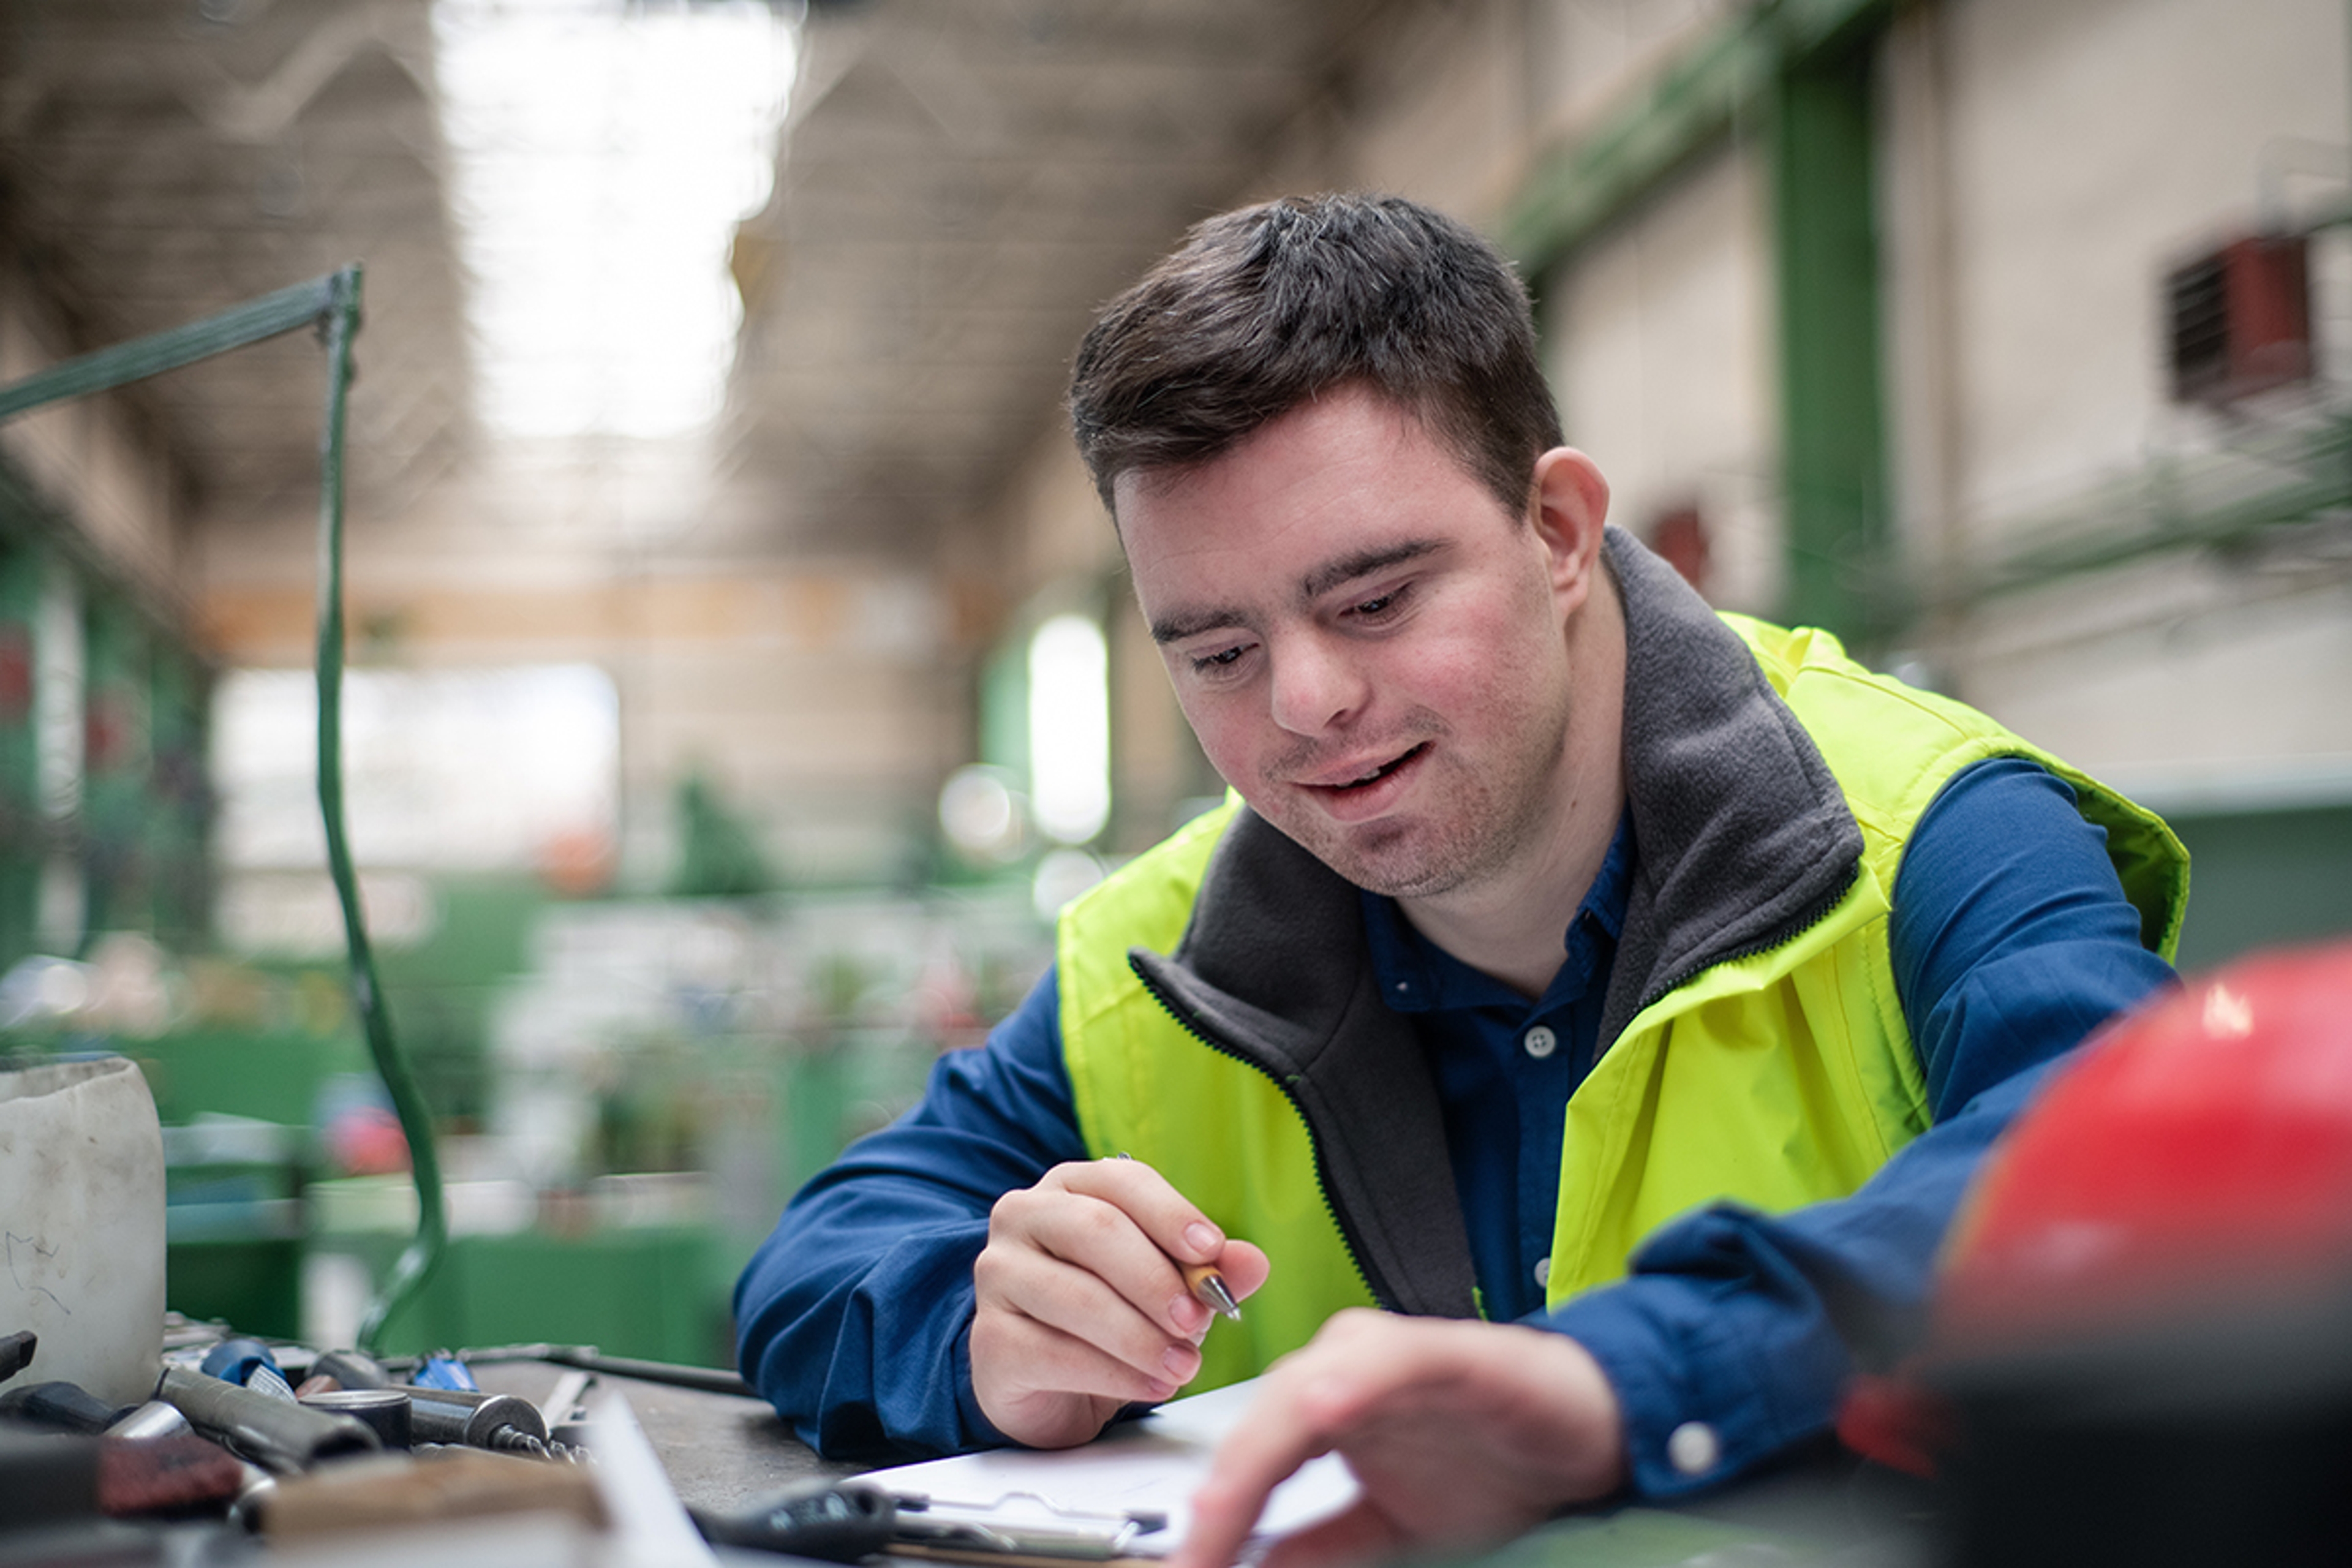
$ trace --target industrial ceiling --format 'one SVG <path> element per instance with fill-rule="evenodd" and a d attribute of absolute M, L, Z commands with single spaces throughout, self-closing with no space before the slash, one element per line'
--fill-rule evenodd
<path fill-rule="evenodd" d="M 0 7 L 0 223 L 40 289 L 65 308 L 69 338 L 52 352 L 80 352 L 183 323 L 356 260 L 366 266 L 367 323 L 352 417 L 353 500 L 382 506 L 457 458 L 470 437 L 463 289 L 443 195 L 443 154 L 434 103 L 429 11 L 419 0 L 8 0 Z M 317 346 L 297 336 L 248 349 L 157 378 L 139 395 L 197 510 L 210 517 L 284 506 L 316 493 L 322 375 Z"/>
<path fill-rule="evenodd" d="M 818 6 L 803 18 L 800 71 L 769 206 L 741 226 L 734 263 L 747 313 L 715 458 L 730 493 L 750 500 L 753 548 L 925 560 L 942 528 L 978 515 L 1040 433 L 1087 315 L 1195 219 L 1247 192 L 1278 132 L 1332 100 L 1354 37 L 1382 0 L 868 0 Z M 430 0 L 0 0 L 0 219 L 8 243 L 66 311 L 72 353 L 178 324 L 352 261 L 365 264 L 367 317 L 352 405 L 352 504 L 356 514 L 391 515 L 483 449 L 444 139 L 437 117 Z M 141 400 L 207 528 L 296 504 L 317 486 L 318 353 L 310 342 L 288 339 L 159 378 Z"/>

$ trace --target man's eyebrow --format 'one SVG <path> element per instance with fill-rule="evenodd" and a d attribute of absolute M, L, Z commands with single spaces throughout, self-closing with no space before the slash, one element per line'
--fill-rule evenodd
<path fill-rule="evenodd" d="M 1244 616 L 1237 609 L 1219 608 L 1155 619 L 1150 624 L 1150 635 L 1156 644 L 1164 645 L 1184 640 L 1209 631 L 1241 626 L 1245 624 Z"/>
<path fill-rule="evenodd" d="M 1444 542 L 1437 539 L 1415 539 L 1358 552 L 1328 562 L 1310 571 L 1301 581 L 1301 597 L 1309 601 L 1343 584 L 1399 564 L 1433 554 L 1444 548 Z M 1208 632 L 1246 626 L 1248 618 L 1237 608 L 1219 607 L 1157 618 L 1150 623 L 1150 634 L 1157 644 L 1164 645 L 1182 641 Z"/>
<path fill-rule="evenodd" d="M 1303 596 L 1310 600 L 1356 579 L 1436 552 L 1444 547 L 1444 542 L 1436 539 L 1417 539 L 1368 550 L 1337 559 L 1313 570 L 1301 582 Z"/>

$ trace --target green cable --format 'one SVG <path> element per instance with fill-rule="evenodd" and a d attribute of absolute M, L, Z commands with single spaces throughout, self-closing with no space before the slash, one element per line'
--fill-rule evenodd
<path fill-rule="evenodd" d="M 357 1335 L 359 1348 L 374 1351 L 390 1315 L 423 1288 L 447 1241 L 442 1184 L 428 1110 L 396 1040 L 369 943 L 346 830 L 342 781 L 341 704 L 345 638 L 343 606 L 343 488 L 345 405 L 352 372 L 352 342 L 359 327 L 362 272 L 356 264 L 332 275 L 331 299 L 323 321 L 329 354 L 328 397 L 322 437 L 317 658 L 319 799 L 325 830 L 329 866 L 343 914 L 353 1000 L 370 1048 L 408 1143 L 418 1206 L 418 1227 L 368 1309 Z"/>

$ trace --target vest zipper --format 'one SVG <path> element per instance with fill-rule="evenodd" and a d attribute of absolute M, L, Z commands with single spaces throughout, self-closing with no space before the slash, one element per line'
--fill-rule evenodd
<path fill-rule="evenodd" d="M 1130 963 L 1130 970 L 1155 1001 L 1187 1034 L 1213 1051 L 1251 1068 L 1271 1083 L 1297 1112 L 1315 1154 L 1315 1174 L 1319 1202 L 1340 1236 L 1349 1263 L 1366 1291 L 1383 1310 L 1399 1311 L 1393 1296 L 1373 1279 L 1363 1260 L 1363 1250 L 1358 1232 L 1331 1199 L 1329 1184 L 1325 1178 L 1322 1146 L 1303 1104 L 1284 1079 L 1242 1049 L 1212 1035 L 1185 1013 L 1148 974 Z"/>
<path fill-rule="evenodd" d="M 1790 944 L 1822 922 L 1841 904 L 1859 878 L 1860 861 L 1857 857 L 1843 880 L 1814 907 L 1772 936 L 1698 961 L 1684 968 L 1643 996 L 1626 1021 L 1629 1027 L 1632 1019 L 1706 971 L 1740 962 Z M 1604 1054 L 1613 1040 L 1601 1046 L 1595 1056 Z"/>

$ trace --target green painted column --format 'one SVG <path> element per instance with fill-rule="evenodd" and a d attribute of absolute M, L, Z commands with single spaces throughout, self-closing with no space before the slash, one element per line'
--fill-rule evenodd
<path fill-rule="evenodd" d="M 209 839 L 212 815 L 208 767 L 210 674 L 204 663 L 184 648 L 159 644 L 151 661 L 148 852 L 152 868 L 155 935 L 168 949 L 183 953 L 208 949 L 213 884 Z"/>
<path fill-rule="evenodd" d="M 39 798 L 34 708 L 34 626 L 47 566 L 44 552 L 20 533 L 0 527 L 0 971 L 34 951 L 40 881 L 47 853 L 47 833 Z"/>
<path fill-rule="evenodd" d="M 149 842 L 150 718 L 150 636 L 139 615 L 118 595 L 95 589 L 85 610 L 86 728 L 83 816 L 87 940 L 111 930 L 153 930 L 152 870 Z"/>
<path fill-rule="evenodd" d="M 1872 589 L 1887 538 L 1888 500 L 1880 351 L 1879 262 L 1874 178 L 1873 51 L 1867 42 L 1788 66 L 1774 85 L 1769 119 L 1780 336 L 1783 481 L 1789 577 L 1783 613 L 1789 621 L 1832 629 L 1865 651 L 1890 630 L 1897 608 Z"/>

